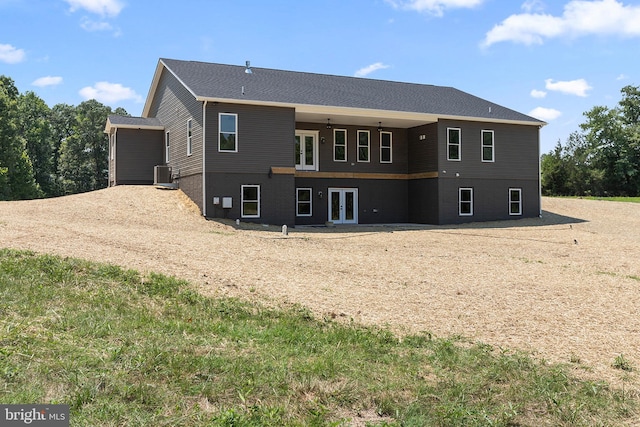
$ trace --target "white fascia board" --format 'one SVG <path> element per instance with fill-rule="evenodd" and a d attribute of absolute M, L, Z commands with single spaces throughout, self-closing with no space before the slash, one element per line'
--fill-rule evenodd
<path fill-rule="evenodd" d="M 108 118 L 106 124 L 104 131 L 104 133 L 110 134 L 112 129 L 126 129 L 147 130 L 164 130 L 164 126 L 143 125 L 125 124 L 112 124 Z"/>
<path fill-rule="evenodd" d="M 236 104 L 266 106 L 290 108 L 295 109 L 296 113 L 320 114 L 330 117 L 331 115 L 342 116 L 352 116 L 366 118 L 397 120 L 405 120 L 415 122 L 431 123 L 436 122 L 441 119 L 495 123 L 516 124 L 542 127 L 548 123 L 543 122 L 496 119 L 477 117 L 432 114 L 428 113 L 407 112 L 392 110 L 380 110 L 359 108 L 328 106 L 304 104 L 295 104 L 253 100 L 216 98 L 196 96 L 196 101 L 201 101 Z"/>

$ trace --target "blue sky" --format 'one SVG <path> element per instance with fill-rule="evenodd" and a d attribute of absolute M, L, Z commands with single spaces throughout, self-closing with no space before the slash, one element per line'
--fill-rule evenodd
<path fill-rule="evenodd" d="M 542 153 L 550 151 L 559 139 L 563 142 L 584 120 L 582 113 L 597 105 L 614 107 L 620 99 L 620 89 L 627 85 L 640 85 L 640 0 L 507 0 L 184 0 L 180 2 L 160 0 L 0 0 L 0 73 L 12 78 L 21 92 L 34 91 L 51 106 L 61 102 L 76 105 L 91 97 L 113 107 L 122 106 L 131 114 L 140 116 L 159 57 L 243 65 L 249 59 L 251 66 L 451 86 L 549 122 L 541 131 Z"/>

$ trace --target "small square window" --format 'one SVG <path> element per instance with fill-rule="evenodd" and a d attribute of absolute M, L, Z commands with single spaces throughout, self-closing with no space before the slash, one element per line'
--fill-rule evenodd
<path fill-rule="evenodd" d="M 237 114 L 227 113 L 219 113 L 219 151 L 236 152 L 238 151 L 237 140 Z"/>
<path fill-rule="evenodd" d="M 296 201 L 297 206 L 296 213 L 297 216 L 312 216 L 312 188 L 297 188 Z"/>
<path fill-rule="evenodd" d="M 241 216 L 244 218 L 256 218 L 260 217 L 260 185 L 242 185 L 241 188 Z"/>

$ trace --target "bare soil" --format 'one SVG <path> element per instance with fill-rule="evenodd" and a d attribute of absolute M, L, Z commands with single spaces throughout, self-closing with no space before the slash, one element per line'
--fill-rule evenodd
<path fill-rule="evenodd" d="M 45 200 L 0 203 L 0 247 L 16 248 L 112 263 L 146 272 L 156 271 L 191 280 L 204 294 L 237 296 L 277 304 L 301 303 L 320 316 L 388 326 L 401 333 L 429 332 L 437 336 L 459 335 L 498 347 L 532 352 L 537 358 L 569 364 L 577 374 L 639 391 L 637 372 L 640 367 L 640 204 L 569 199 L 543 198 L 543 218 L 452 226 L 397 225 L 290 229 L 288 237 L 282 235 L 280 227 L 205 220 L 186 196 L 180 192 L 141 186 L 122 186 L 84 194 Z M 615 358 L 622 354 L 636 369 L 631 373 L 611 367 Z"/>

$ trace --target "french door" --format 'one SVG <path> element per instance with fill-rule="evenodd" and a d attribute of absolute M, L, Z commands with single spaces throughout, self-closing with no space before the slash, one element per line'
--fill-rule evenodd
<path fill-rule="evenodd" d="M 329 220 L 336 224 L 358 224 L 358 189 L 352 188 L 329 188 Z"/>

